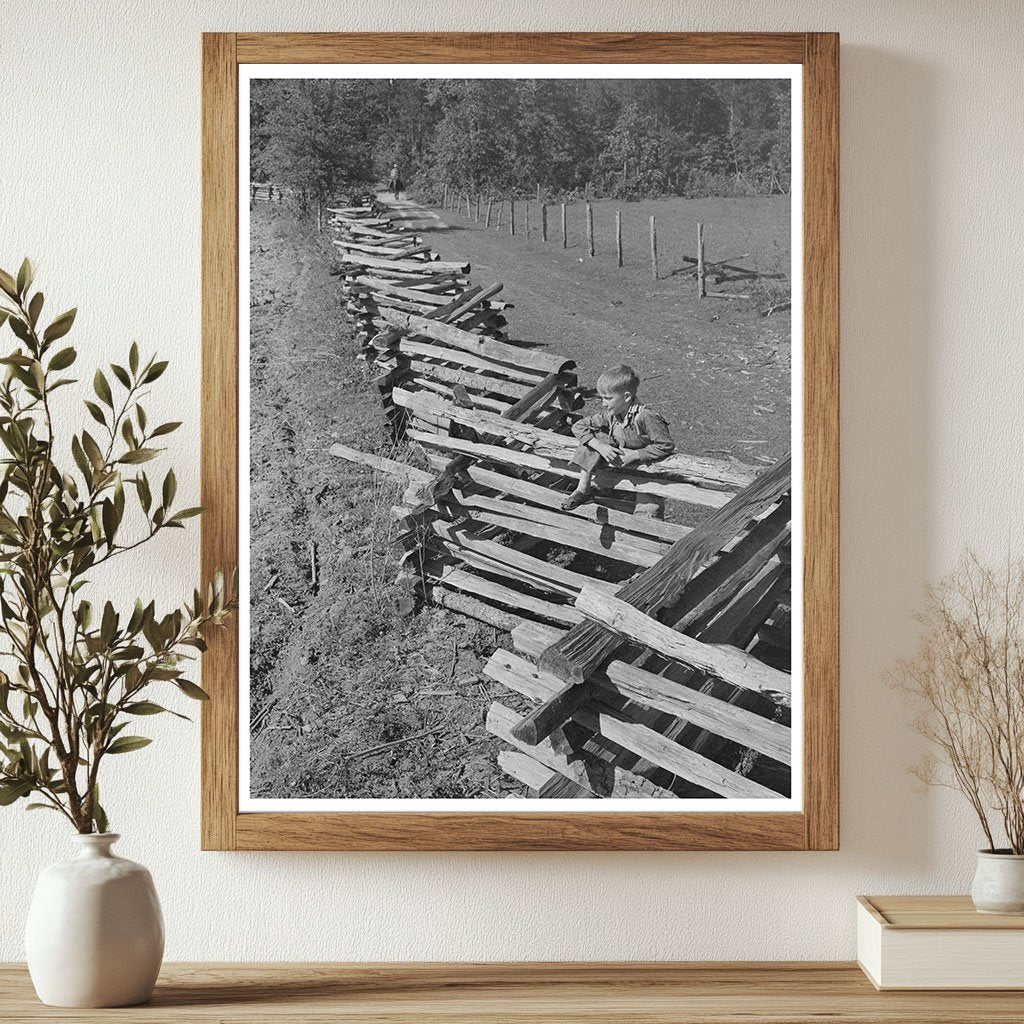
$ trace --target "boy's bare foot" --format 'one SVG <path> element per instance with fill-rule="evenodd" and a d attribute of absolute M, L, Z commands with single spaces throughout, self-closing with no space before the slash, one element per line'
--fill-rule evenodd
<path fill-rule="evenodd" d="M 574 491 L 561 502 L 560 508 L 566 511 L 570 511 L 580 506 L 593 500 L 593 491 Z"/>

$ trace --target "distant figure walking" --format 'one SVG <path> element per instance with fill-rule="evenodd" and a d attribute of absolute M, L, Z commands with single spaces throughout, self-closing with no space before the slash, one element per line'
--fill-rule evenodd
<path fill-rule="evenodd" d="M 390 174 L 390 178 L 388 187 L 393 193 L 396 200 L 400 199 L 400 191 L 402 187 L 402 183 L 400 177 L 397 162 L 392 167 Z"/>

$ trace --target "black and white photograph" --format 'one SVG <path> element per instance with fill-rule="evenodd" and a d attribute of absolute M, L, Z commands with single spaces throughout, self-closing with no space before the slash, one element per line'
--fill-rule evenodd
<path fill-rule="evenodd" d="M 645 66 L 278 66 L 250 66 L 239 88 L 241 701 L 241 809 L 433 809 L 628 810 L 783 810 L 800 808 L 803 611 L 800 70 L 787 65 Z"/>

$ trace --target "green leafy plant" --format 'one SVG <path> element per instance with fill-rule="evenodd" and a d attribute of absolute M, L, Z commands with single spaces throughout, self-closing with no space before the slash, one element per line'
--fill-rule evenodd
<path fill-rule="evenodd" d="M 205 650 L 204 629 L 224 623 L 236 605 L 237 578 L 228 587 L 219 571 L 204 592 L 196 590 L 191 601 L 163 615 L 140 597 L 128 612 L 88 599 L 90 574 L 170 529 L 182 528 L 201 508 L 175 508 L 176 478 L 170 468 L 157 486 L 141 467 L 160 456 L 160 440 L 181 426 L 175 422 L 150 424 L 141 402 L 168 362 L 142 358 L 133 342 L 125 362 L 96 370 L 85 408 L 97 426 L 61 437 L 53 416 L 52 395 L 77 380 L 67 374 L 76 362 L 76 349 L 61 342 L 72 328 L 77 310 L 65 311 L 42 328 L 43 293 L 33 289 L 34 268 L 26 258 L 16 276 L 0 270 L 0 329 L 6 321 L 17 341 L 15 349 L 0 359 L 4 372 L 0 390 L 0 643 L 0 691 L 0 806 L 26 799 L 29 809 L 50 808 L 66 816 L 80 833 L 109 830 L 99 795 L 99 771 L 105 758 L 146 747 L 152 740 L 128 730 L 139 718 L 166 713 L 186 718 L 151 698 L 158 687 L 173 687 L 192 699 L 207 700 L 207 693 L 184 676 L 198 652 Z"/>

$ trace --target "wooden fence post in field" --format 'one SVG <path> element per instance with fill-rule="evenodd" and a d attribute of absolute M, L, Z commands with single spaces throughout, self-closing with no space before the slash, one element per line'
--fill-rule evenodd
<path fill-rule="evenodd" d="M 489 197 L 487 205 L 486 213 L 485 228 L 489 228 L 491 223 L 491 216 L 492 212 L 493 198 Z"/>
<path fill-rule="evenodd" d="M 542 241 L 546 243 L 547 241 L 547 206 L 543 202 L 541 205 L 541 231 Z"/>
<path fill-rule="evenodd" d="M 593 258 L 595 254 L 594 245 L 593 212 L 592 206 L 588 201 L 586 208 L 587 227 L 588 255 Z"/>
<path fill-rule="evenodd" d="M 267 200 L 270 204 L 273 200 L 273 184 L 268 184 L 268 198 Z"/>
<path fill-rule="evenodd" d="M 529 201 L 526 201 L 525 206 L 524 218 L 525 234 L 526 238 L 530 239 L 530 205 Z"/>
<path fill-rule="evenodd" d="M 654 215 L 650 216 L 650 244 L 651 258 L 652 276 L 654 280 L 658 280 L 659 275 L 658 264 L 656 227 L 656 220 Z"/>
<path fill-rule="evenodd" d="M 323 208 L 320 200 L 318 197 L 317 204 L 317 227 L 318 233 L 322 233 L 322 229 L 323 223 L 322 218 Z"/>
<path fill-rule="evenodd" d="M 515 200 L 510 198 L 509 232 L 511 237 L 515 235 Z"/>
<path fill-rule="evenodd" d="M 443 189 L 442 208 L 447 208 L 448 190 L 448 186 L 445 182 Z"/>
<path fill-rule="evenodd" d="M 704 228 L 703 224 L 699 222 L 697 226 L 698 230 L 697 247 L 697 270 L 698 296 L 702 298 L 706 296 L 705 253 L 705 247 Z"/>
<path fill-rule="evenodd" d="M 622 236 L 621 231 L 621 211 L 616 210 L 615 219 L 616 240 L 617 262 L 617 266 L 621 268 L 623 264 Z"/>
<path fill-rule="evenodd" d="M 537 186 L 537 190 L 536 194 L 537 202 L 540 203 L 542 194 L 541 189 L 541 185 L 538 181 Z"/>
<path fill-rule="evenodd" d="M 561 226 L 562 248 L 567 249 L 567 229 L 566 205 L 563 201 L 561 205 Z"/>

